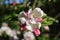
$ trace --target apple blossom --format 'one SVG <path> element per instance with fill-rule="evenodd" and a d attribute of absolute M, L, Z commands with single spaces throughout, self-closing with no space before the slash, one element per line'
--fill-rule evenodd
<path fill-rule="evenodd" d="M 31 18 L 33 18 L 35 20 L 39 19 L 38 18 L 43 16 L 43 12 L 40 8 L 36 8 L 32 11 Z"/>
<path fill-rule="evenodd" d="M 2 22 L 2 26 L 0 30 L 1 34 L 2 32 L 6 32 L 7 35 L 14 38 L 14 39 L 18 39 L 17 35 L 18 33 L 17 34 L 18 31 L 13 30 L 10 28 L 9 28 L 8 24 L 4 22 L 3 24 Z"/>
<path fill-rule="evenodd" d="M 35 10 L 37 10 L 42 18 L 43 15 L 45 13 L 39 8 L 35 8 Z"/>
<path fill-rule="evenodd" d="M 27 32 L 25 32 L 24 35 L 24 40 L 34 40 L 34 38 L 35 38 L 33 33 L 29 31 Z"/>

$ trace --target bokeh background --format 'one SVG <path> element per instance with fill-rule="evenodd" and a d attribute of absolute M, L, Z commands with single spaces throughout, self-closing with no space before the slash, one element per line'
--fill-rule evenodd
<path fill-rule="evenodd" d="M 0 25 L 1 27 L 1 23 L 4 22 L 8 22 L 10 27 L 13 29 L 19 29 L 18 22 L 17 24 L 18 18 L 18 16 L 19 12 L 24 11 L 26 11 L 27 12 L 29 8 L 33 8 L 34 9 L 36 7 L 40 7 L 47 15 L 52 17 L 58 20 L 59 22 L 57 23 L 55 22 L 51 25 L 49 25 L 50 31 L 46 31 L 42 32 L 43 34 L 42 35 L 44 36 L 40 36 L 36 39 L 39 40 L 60 40 L 60 4 L 60 0 L 0 0 Z M 4 40 L 8 40 L 8 36 L 7 38 L 4 34 L 2 37 L 0 37 L 1 40 L 3 39 Z M 21 36 L 21 38 L 22 38 L 22 37 Z"/>

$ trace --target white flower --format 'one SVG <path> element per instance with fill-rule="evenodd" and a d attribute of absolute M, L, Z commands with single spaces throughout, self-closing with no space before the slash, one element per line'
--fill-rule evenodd
<path fill-rule="evenodd" d="M 7 23 L 3 22 L 5 23 L 2 23 L 2 24 L 1 30 L 4 31 L 8 31 L 6 30 L 10 29 Z"/>
<path fill-rule="evenodd" d="M 4 32 L 5 31 L 7 35 L 14 38 L 14 39 L 18 39 L 17 35 L 17 31 L 13 30 L 11 30 L 11 27 L 10 29 L 7 23 L 2 23 L 2 26 L 0 30 L 0 34 Z"/>
<path fill-rule="evenodd" d="M 20 39 L 16 36 L 16 35 L 12 37 L 16 40 Z"/>
<path fill-rule="evenodd" d="M 37 10 L 41 17 L 43 16 L 44 12 L 39 8 L 35 8 L 35 10 Z"/>
<path fill-rule="evenodd" d="M 29 31 L 30 32 L 25 32 L 24 35 L 24 40 L 34 40 L 35 37 L 34 37 L 33 33 Z"/>
<path fill-rule="evenodd" d="M 23 17 L 21 18 L 20 19 L 20 20 L 23 25 L 26 21 L 27 20 Z"/>
<path fill-rule="evenodd" d="M 4 31 L 0 29 L 0 37 Z"/>
<path fill-rule="evenodd" d="M 43 11 L 39 8 L 35 8 L 32 13 L 31 16 L 32 19 L 37 20 L 38 18 L 43 16 Z"/>
<path fill-rule="evenodd" d="M 5 27 L 5 30 L 3 31 L 5 31 L 7 35 L 11 37 L 15 35 L 16 34 L 12 31 L 14 30 L 12 30 L 8 27 Z"/>
<path fill-rule="evenodd" d="M 14 30 L 9 30 L 9 28 L 6 32 L 8 36 L 15 38 L 13 39 L 18 39 L 17 34 L 18 33 Z"/>
<path fill-rule="evenodd" d="M 17 36 L 16 32 L 13 30 L 12 30 L 8 27 L 2 27 L 1 30 L 2 31 L 4 32 L 5 31 L 8 36 L 16 38 L 13 36 Z"/>

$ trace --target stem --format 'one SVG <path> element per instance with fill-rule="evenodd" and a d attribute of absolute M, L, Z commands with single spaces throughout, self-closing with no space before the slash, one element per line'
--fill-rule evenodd
<path fill-rule="evenodd" d="M 60 34 L 60 32 L 53 38 L 56 39 L 57 39 Z"/>
<path fill-rule="evenodd" d="M 55 20 L 56 19 L 60 16 L 60 12 L 59 14 L 56 15 L 58 16 L 55 16 Z"/>
<path fill-rule="evenodd" d="M 35 8 L 37 1 L 38 0 L 34 0 L 33 6 L 33 10 Z"/>

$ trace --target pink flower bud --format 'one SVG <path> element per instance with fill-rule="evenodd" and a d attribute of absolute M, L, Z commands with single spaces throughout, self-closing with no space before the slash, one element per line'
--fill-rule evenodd
<path fill-rule="evenodd" d="M 44 29 L 48 31 L 49 31 L 49 27 L 47 26 L 43 26 Z"/>
<path fill-rule="evenodd" d="M 39 36 L 40 34 L 40 30 L 36 28 L 35 30 L 34 28 L 33 34 L 34 32 L 35 36 Z"/>
<path fill-rule="evenodd" d="M 25 27 L 21 27 L 21 31 L 22 29 L 23 31 L 27 29 Z"/>
<path fill-rule="evenodd" d="M 21 30 L 24 30 L 22 31 L 26 30 L 26 24 L 22 24 L 21 26 Z"/>

